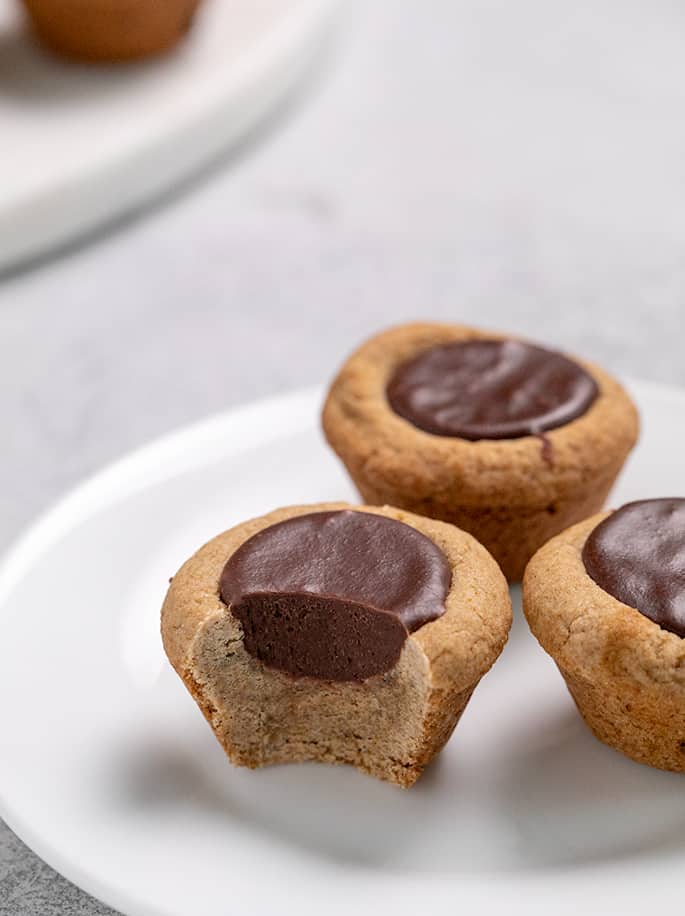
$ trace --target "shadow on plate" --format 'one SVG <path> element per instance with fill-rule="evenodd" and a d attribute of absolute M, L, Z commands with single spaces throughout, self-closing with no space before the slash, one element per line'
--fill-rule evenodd
<path fill-rule="evenodd" d="M 209 733 L 200 741 L 188 734 L 188 744 L 158 740 L 152 734 L 129 746 L 117 763 L 113 779 L 119 802 L 155 814 L 192 813 L 196 822 L 221 820 L 230 835 L 235 831 L 287 845 L 289 851 L 334 864 L 392 873 L 443 874 L 525 873 L 605 864 L 639 857 L 685 853 L 685 798 L 680 774 L 661 773 L 628 761 L 595 741 L 573 711 L 564 713 L 555 727 L 527 736 L 528 750 L 518 754 L 503 746 L 500 760 L 461 759 L 458 737 L 410 792 L 378 782 L 353 770 L 313 764 L 275 767 L 254 771 L 231 768 Z"/>
<path fill-rule="evenodd" d="M 685 852 L 685 798 L 682 774 L 666 773 L 633 762 L 596 740 L 574 709 L 569 709 L 546 734 L 532 733 L 528 736 L 528 751 L 509 757 L 494 800 L 519 839 L 520 863 L 521 867 L 546 868 L 593 865 L 637 857 Z"/>

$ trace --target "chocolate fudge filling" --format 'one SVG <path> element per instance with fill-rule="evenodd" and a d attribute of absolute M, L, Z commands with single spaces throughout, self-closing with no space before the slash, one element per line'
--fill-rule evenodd
<path fill-rule="evenodd" d="M 637 610 L 666 630 L 685 639 L 685 499 L 646 500 L 629 503 L 608 517 L 591 532 L 584 546 L 582 556 L 586 571 L 599 587 L 621 602 Z"/>
<path fill-rule="evenodd" d="M 473 441 L 485 439 L 512 439 L 533 435 L 562 426 L 584 414 L 597 398 L 599 391 L 596 381 L 581 366 L 559 353 L 515 340 L 474 339 L 436 346 L 427 350 L 398 368 L 387 387 L 387 396 L 393 411 L 417 427 L 434 435 L 456 437 Z"/>
<path fill-rule="evenodd" d="M 245 650 L 265 664 L 296 675 L 335 681 L 359 681 L 389 670 L 396 664 L 408 633 L 443 615 L 452 572 L 443 552 L 428 537 L 406 524 L 375 514 L 345 510 L 306 514 L 269 526 L 245 542 L 227 561 L 220 579 L 220 596 L 243 626 Z"/>

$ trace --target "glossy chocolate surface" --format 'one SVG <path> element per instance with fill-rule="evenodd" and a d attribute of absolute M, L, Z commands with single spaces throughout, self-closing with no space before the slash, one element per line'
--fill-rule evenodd
<path fill-rule="evenodd" d="M 559 353 L 515 340 L 474 339 L 441 345 L 429 349 L 398 368 L 387 387 L 387 398 L 393 410 L 416 427 L 435 435 L 456 437 L 473 441 L 485 439 L 510 439 L 539 434 L 564 425 L 584 414 L 597 398 L 599 392 L 597 384 L 590 374 L 578 364 Z"/>
<path fill-rule="evenodd" d="M 220 596 L 243 626 L 245 650 L 266 664 L 294 675 L 341 681 L 361 681 L 395 666 L 408 633 L 443 615 L 452 572 L 445 556 L 434 542 L 410 526 L 380 515 L 349 510 L 304 514 L 270 526 L 249 539 L 228 559 L 220 579 Z"/>
<path fill-rule="evenodd" d="M 588 573 L 598 586 L 621 602 L 637 610 L 664 629 L 685 638 L 685 499 L 674 498 L 639 501 L 627 504 L 604 520 L 590 534 L 583 548 L 583 562 Z"/>

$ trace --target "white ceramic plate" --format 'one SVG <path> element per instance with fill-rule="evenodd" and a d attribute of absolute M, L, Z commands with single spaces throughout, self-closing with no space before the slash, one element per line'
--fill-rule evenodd
<path fill-rule="evenodd" d="M 4 269 L 63 244 L 150 201 L 184 179 L 243 136 L 278 103 L 308 69 L 315 53 L 330 30 L 340 0 L 205 0 L 187 40 L 167 56 L 137 65 L 81 66 L 47 55 L 35 44 L 21 20 L 17 0 L 0 0 L 0 135 L 2 139 L 0 194 L 0 269 Z"/>
<path fill-rule="evenodd" d="M 478 689 L 449 746 L 409 793 L 347 769 L 312 764 L 248 771 L 231 768 L 198 710 L 165 660 L 158 632 L 158 612 L 170 576 L 190 553 L 220 530 L 281 504 L 355 497 L 346 477 L 318 431 L 319 391 L 306 391 L 240 409 L 172 435 L 119 462 L 76 490 L 39 522 L 8 556 L 0 572 L 0 812 L 16 832 L 46 860 L 82 887 L 131 916 L 215 916 L 221 914 L 440 913 L 644 913 L 681 905 L 685 861 L 685 797 L 683 777 L 637 766 L 595 741 L 582 724 L 552 663 L 538 647 L 518 613 L 512 637 L 500 661 Z M 685 392 L 637 383 L 632 387 L 644 417 L 644 435 L 614 496 L 614 503 L 637 497 L 683 494 Z"/>

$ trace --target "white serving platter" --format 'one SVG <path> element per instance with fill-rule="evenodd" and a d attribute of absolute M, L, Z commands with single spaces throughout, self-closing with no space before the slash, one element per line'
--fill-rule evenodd
<path fill-rule="evenodd" d="M 231 767 L 198 710 L 165 659 L 159 635 L 159 610 L 170 576 L 201 543 L 236 522 L 284 504 L 356 498 L 342 468 L 323 442 L 317 421 L 322 392 L 310 389 L 235 410 L 173 434 L 120 461 L 75 490 L 38 522 L 7 556 L 0 568 L 0 815 L 43 858 L 77 884 L 129 916 L 370 914 L 473 913 L 497 916 L 673 912 L 681 902 L 685 861 L 685 794 L 682 775 L 659 772 L 630 762 L 595 740 L 583 725 L 554 666 L 529 633 L 518 608 L 511 639 L 498 663 L 480 685 L 447 748 L 412 790 L 402 790 L 347 769 L 313 764 L 248 771 Z M 685 392 L 637 382 L 630 386 L 643 414 L 643 436 L 613 496 L 613 504 L 648 496 L 683 495 L 684 426 Z"/>

